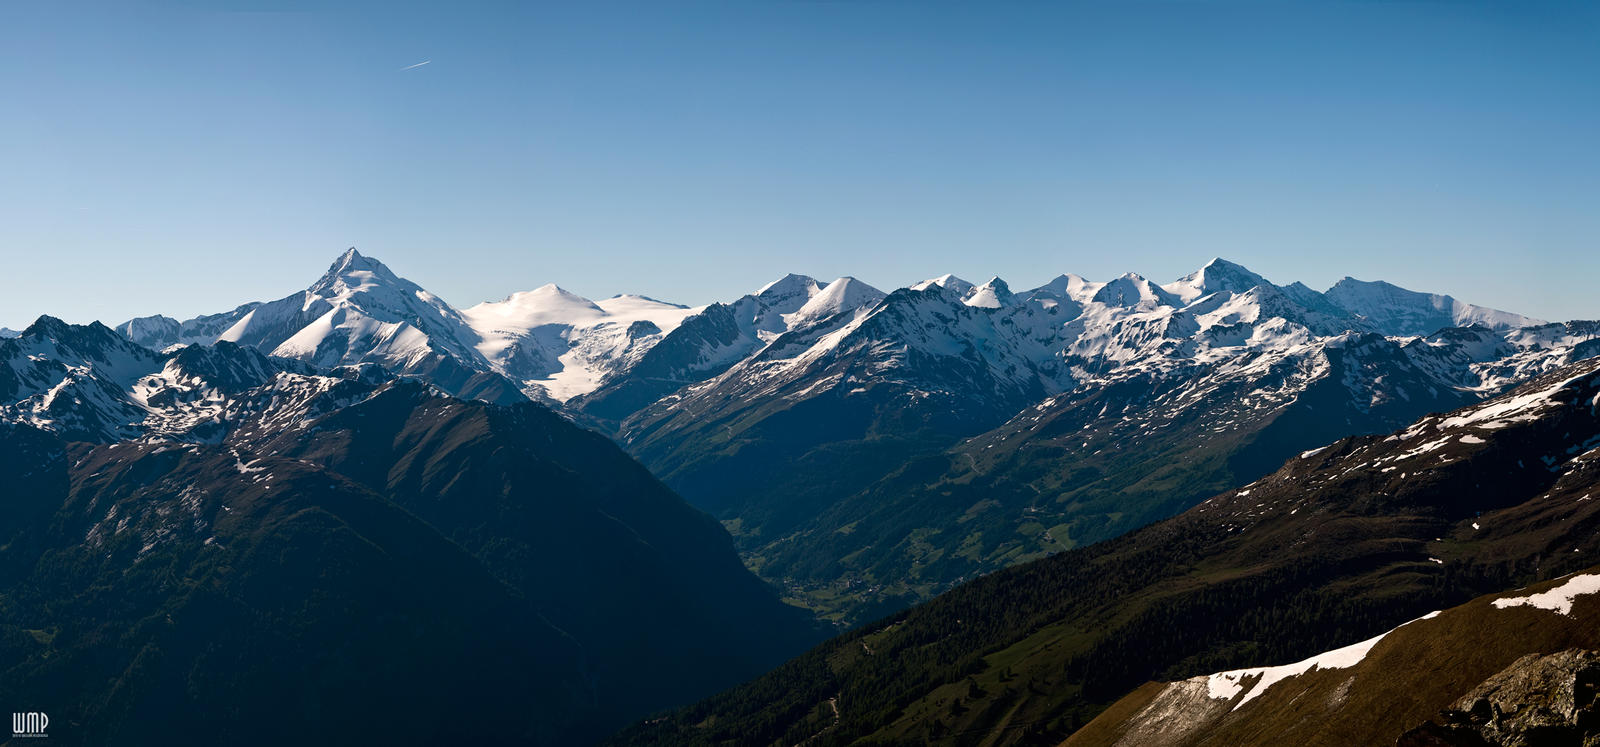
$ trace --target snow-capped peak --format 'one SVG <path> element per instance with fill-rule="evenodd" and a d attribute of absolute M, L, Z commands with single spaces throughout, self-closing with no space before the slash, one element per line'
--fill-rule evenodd
<path fill-rule="evenodd" d="M 4 327 L 0 327 L 0 339 L 15 338 L 20 336 L 21 332 Z"/>
<path fill-rule="evenodd" d="M 550 283 L 531 290 L 513 293 L 501 301 L 481 303 L 462 311 L 470 324 L 482 334 L 491 329 L 513 330 L 523 332 L 541 324 L 558 323 L 570 324 L 597 319 L 606 315 L 605 310 L 589 300 Z"/>
<path fill-rule="evenodd" d="M 321 278 L 308 289 L 272 302 L 239 309 L 245 312 L 213 339 L 255 347 L 262 352 L 324 366 L 370 362 L 380 363 L 402 373 L 439 370 L 440 362 L 452 362 L 469 370 L 484 370 L 488 365 L 474 349 L 480 338 L 468 327 L 457 310 L 410 281 L 397 276 L 376 259 L 365 257 L 352 248 L 340 255 Z"/>
<path fill-rule="evenodd" d="M 336 259 L 325 275 L 307 290 L 312 294 L 323 297 L 342 296 L 369 290 L 381 285 L 405 283 L 380 261 L 360 254 L 354 247 L 350 247 Z"/>
<path fill-rule="evenodd" d="M 977 286 L 952 274 L 946 274 L 941 276 L 919 282 L 910 286 L 911 290 L 921 291 L 933 287 L 938 287 L 953 291 L 965 299 Z"/>
<path fill-rule="evenodd" d="M 1090 281 L 1076 274 L 1068 273 L 1058 276 L 1048 283 L 1033 290 L 1031 294 L 1047 294 L 1061 298 L 1083 303 L 1089 302 L 1104 284 Z"/>
<path fill-rule="evenodd" d="M 855 278 L 847 276 L 836 279 L 815 295 L 795 313 L 791 325 L 801 320 L 820 319 L 842 313 L 868 309 L 886 297 L 885 293 Z"/>
<path fill-rule="evenodd" d="M 1180 299 L 1136 273 L 1128 273 L 1099 287 L 1092 300 L 1108 306 L 1128 308 L 1128 307 L 1151 308 L 1159 306 L 1182 306 Z"/>
<path fill-rule="evenodd" d="M 1243 293 L 1257 287 L 1270 284 L 1266 279 L 1241 265 L 1219 258 L 1214 258 L 1200 269 L 1172 283 L 1167 284 L 1161 287 L 1187 304 L 1199 298 L 1217 292 Z"/>
<path fill-rule="evenodd" d="M 822 289 L 822 285 L 812 277 L 790 273 L 761 287 L 754 295 L 758 298 L 769 303 L 780 302 L 785 299 L 796 298 L 810 298 Z"/>
<path fill-rule="evenodd" d="M 997 276 L 973 289 L 966 297 L 964 301 L 968 306 L 984 308 L 999 308 L 1010 303 L 1013 295 L 1007 284 Z"/>
<path fill-rule="evenodd" d="M 1323 295 L 1328 301 L 1347 311 L 1361 316 L 1385 334 L 1401 336 L 1427 335 L 1445 327 L 1481 324 L 1497 331 L 1547 324 L 1542 320 L 1461 302 L 1450 296 L 1411 291 L 1382 281 L 1362 281 L 1346 276 Z"/>
<path fill-rule="evenodd" d="M 593 390 L 607 373 L 622 362 L 636 357 L 698 310 L 634 295 L 619 295 L 596 303 L 549 283 L 533 290 L 515 293 L 501 301 L 480 303 L 463 311 L 462 316 L 481 340 L 475 348 L 495 370 L 516 382 L 525 392 L 562 401 Z"/>

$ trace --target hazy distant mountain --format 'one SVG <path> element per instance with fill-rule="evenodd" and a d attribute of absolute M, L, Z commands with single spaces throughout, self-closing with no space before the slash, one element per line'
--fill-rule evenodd
<path fill-rule="evenodd" d="M 1404 289 L 1385 282 L 1365 282 L 1346 277 L 1327 291 L 1325 297 L 1334 304 L 1366 319 L 1389 335 L 1426 335 L 1444 327 L 1480 325 L 1499 331 L 1546 324 L 1541 320 L 1464 303 L 1446 295 L 1419 293 Z"/>
<path fill-rule="evenodd" d="M 136 343 L 158 350 L 174 345 L 185 345 L 194 343 L 209 344 L 217 341 L 220 336 L 247 314 L 261 304 L 252 302 L 240 306 L 228 312 L 202 316 L 180 322 L 169 317 L 158 315 L 133 319 L 117 326 L 115 330 Z"/>

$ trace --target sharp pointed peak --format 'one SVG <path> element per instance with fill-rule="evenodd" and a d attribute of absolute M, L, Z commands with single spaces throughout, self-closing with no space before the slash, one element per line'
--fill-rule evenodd
<path fill-rule="evenodd" d="M 1244 270 L 1248 271 L 1248 269 L 1242 265 L 1219 256 L 1214 257 L 1205 264 L 1202 269 L 1217 268 L 1230 268 Z"/>
<path fill-rule="evenodd" d="M 360 253 L 353 245 L 347 249 L 338 256 L 330 266 L 327 275 L 335 276 L 351 270 L 372 270 L 384 267 L 381 262 Z"/>
<path fill-rule="evenodd" d="M 21 332 L 21 336 L 30 337 L 66 329 L 69 325 L 64 321 L 51 315 L 45 314 L 38 317 Z"/>
<path fill-rule="evenodd" d="M 1272 285 L 1266 279 L 1242 265 L 1220 257 L 1214 257 L 1198 270 L 1162 287 L 1187 303 L 1213 293 L 1224 292 L 1239 294 L 1246 293 L 1258 287 Z"/>
<path fill-rule="evenodd" d="M 1252 278 L 1260 278 L 1258 274 L 1241 264 L 1221 257 L 1213 257 L 1198 270 L 1179 280 L 1187 281 L 1198 280 L 1208 275 L 1227 274 Z"/>
<path fill-rule="evenodd" d="M 819 317 L 874 305 L 886 296 L 883 292 L 851 276 L 843 276 L 826 285 L 822 290 L 811 297 L 798 312 L 803 317 Z"/>
<path fill-rule="evenodd" d="M 358 273 L 366 274 L 353 285 L 363 285 L 370 279 L 376 279 L 390 283 L 401 281 L 389 268 L 376 258 L 361 254 L 352 246 L 339 255 L 322 277 L 307 290 L 313 294 L 320 294 L 342 284 L 351 284 L 346 278 Z"/>

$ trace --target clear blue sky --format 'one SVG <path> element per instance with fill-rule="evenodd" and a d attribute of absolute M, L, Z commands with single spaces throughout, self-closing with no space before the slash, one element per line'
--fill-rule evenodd
<path fill-rule="evenodd" d="M 0 324 L 18 328 L 40 313 L 110 323 L 152 312 L 184 317 L 305 288 L 344 247 L 354 245 L 459 306 L 552 282 L 593 298 L 629 291 L 692 304 L 736 297 L 789 270 L 829 278 L 848 273 L 886 289 L 950 271 L 976 281 L 997 274 L 1023 289 L 1066 271 L 1103 278 L 1133 270 L 1166 282 L 1221 254 L 1278 281 L 1325 287 L 1348 273 L 1549 318 L 1600 316 L 1600 2 L 896 2 L 892 1 L 572 2 L 553 4 L 234 2 L 73 3 L 5 0 L 0 17 Z"/>

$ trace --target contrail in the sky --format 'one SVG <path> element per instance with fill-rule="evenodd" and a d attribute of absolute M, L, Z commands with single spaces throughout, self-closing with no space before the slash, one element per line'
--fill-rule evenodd
<path fill-rule="evenodd" d="M 425 65 L 429 64 L 432 60 L 426 60 L 421 62 L 404 67 L 399 70 L 404 71 L 416 68 Z"/>

